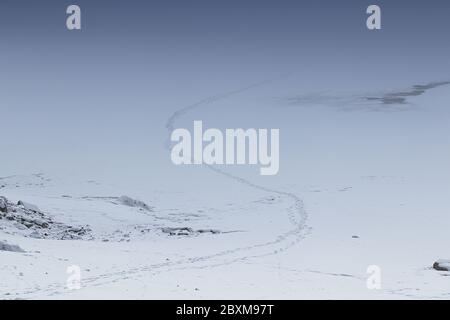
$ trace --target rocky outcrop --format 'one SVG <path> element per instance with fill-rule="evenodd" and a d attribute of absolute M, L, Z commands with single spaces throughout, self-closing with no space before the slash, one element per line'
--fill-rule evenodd
<path fill-rule="evenodd" d="M 21 234 L 27 237 L 42 239 L 71 240 L 75 240 L 88 239 L 92 238 L 90 228 L 87 226 L 72 226 L 62 223 L 54 221 L 49 215 L 43 212 L 35 205 L 20 201 L 16 204 L 9 201 L 4 197 L 0 197 L 0 224 L 3 225 L 11 230 L 15 230 L 14 233 Z"/>

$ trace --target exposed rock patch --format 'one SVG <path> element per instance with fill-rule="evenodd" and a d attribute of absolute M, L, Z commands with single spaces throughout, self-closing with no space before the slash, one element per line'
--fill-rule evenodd
<path fill-rule="evenodd" d="M 435 262 L 434 261 L 433 267 L 435 270 L 442 271 L 450 271 L 450 260 L 439 260 Z"/>
<path fill-rule="evenodd" d="M 168 234 L 172 236 L 189 236 L 207 233 L 216 234 L 218 234 L 222 232 L 220 230 L 210 229 L 203 229 L 195 230 L 189 227 L 166 227 L 161 229 L 162 232 Z"/>
<path fill-rule="evenodd" d="M 10 202 L 4 197 L 0 197 L 0 227 L 9 233 L 16 234 L 22 234 L 23 236 L 41 239 L 48 239 L 65 240 L 69 239 L 73 240 L 82 239 L 88 239 L 92 238 L 90 228 L 87 226 L 72 226 L 62 223 L 54 221 L 50 216 L 40 211 L 37 206 L 21 201 L 16 204 Z"/>
<path fill-rule="evenodd" d="M 444 82 L 435 82 L 427 84 L 421 85 L 415 85 L 408 90 L 404 91 L 392 92 L 384 95 L 380 97 L 366 97 L 366 101 L 377 101 L 385 105 L 400 104 L 404 104 L 408 103 L 408 98 L 411 97 L 419 96 L 423 94 L 427 91 L 438 87 L 450 84 L 450 82 L 446 81 Z"/>

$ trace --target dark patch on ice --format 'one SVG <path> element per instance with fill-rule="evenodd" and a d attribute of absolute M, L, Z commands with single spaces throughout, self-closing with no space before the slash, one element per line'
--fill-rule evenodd
<path fill-rule="evenodd" d="M 419 96 L 425 93 L 429 90 L 442 86 L 450 84 L 450 81 L 446 81 L 442 82 L 434 82 L 423 85 L 415 85 L 410 89 L 406 91 L 391 92 L 382 96 L 376 97 L 364 97 L 368 101 L 377 101 L 384 105 L 393 105 L 406 104 L 408 103 L 407 98 L 412 97 Z"/>
<path fill-rule="evenodd" d="M 318 106 L 335 107 L 343 111 L 356 111 L 360 110 L 379 111 L 404 111 L 410 109 L 406 107 L 410 104 L 407 98 L 416 97 L 424 94 L 429 90 L 443 86 L 450 85 L 450 81 L 442 81 L 438 82 L 431 82 L 427 84 L 422 84 L 414 85 L 408 89 L 401 91 L 394 91 L 382 94 L 366 95 L 361 96 L 357 94 L 345 95 L 346 94 L 336 95 L 338 94 L 330 95 L 323 93 L 313 93 L 291 97 L 285 99 L 290 105 L 297 106 Z"/>

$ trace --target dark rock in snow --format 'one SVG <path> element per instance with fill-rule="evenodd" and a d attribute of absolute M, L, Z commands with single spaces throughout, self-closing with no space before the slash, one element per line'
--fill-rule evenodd
<path fill-rule="evenodd" d="M 434 261 L 433 267 L 435 270 L 442 271 L 450 271 L 450 260 L 439 260 L 435 262 Z"/>

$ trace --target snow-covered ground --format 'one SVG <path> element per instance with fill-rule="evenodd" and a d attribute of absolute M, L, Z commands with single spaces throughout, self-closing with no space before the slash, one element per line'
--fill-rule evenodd
<path fill-rule="evenodd" d="M 450 86 L 444 83 L 432 84 L 379 93 L 297 95 L 294 89 L 275 85 L 268 100 L 265 91 L 252 92 L 252 87 L 222 95 L 174 111 L 176 116 L 167 115 L 168 128 L 190 127 L 194 119 L 201 119 L 211 127 L 219 127 L 230 121 L 229 127 L 279 128 L 282 136 L 280 175 L 273 177 L 260 177 L 257 168 L 204 167 L 171 167 L 170 179 L 148 183 L 144 180 L 101 177 L 54 173 L 18 174 L 0 178 L 0 195 L 6 208 L 0 215 L 0 299 L 70 299 L 89 298 L 162 299 L 191 298 L 308 299 L 312 298 L 351 299 L 450 298 L 450 273 L 433 269 L 433 263 L 440 259 L 450 259 L 449 240 L 450 227 L 448 193 L 450 189 L 449 112 Z M 81 289 L 71 291 L 67 286 L 67 268 L 76 265 L 81 269 Z M 381 290 L 367 288 L 368 266 L 380 267 Z M 259 120 L 249 111 L 237 120 L 235 116 L 243 106 L 266 115 Z M 161 140 L 161 148 L 157 153 L 167 154 L 165 166 L 173 166 Z"/>

